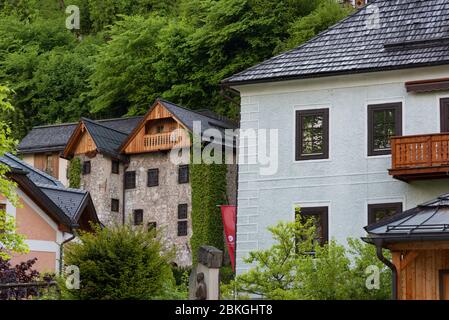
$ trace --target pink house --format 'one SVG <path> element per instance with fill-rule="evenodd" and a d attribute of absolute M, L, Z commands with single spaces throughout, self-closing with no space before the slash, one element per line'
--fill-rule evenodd
<path fill-rule="evenodd" d="M 38 259 L 35 268 L 41 272 L 58 272 L 62 263 L 62 249 L 64 244 L 75 238 L 77 230 L 92 231 L 91 222 L 95 224 L 99 222 L 97 215 L 88 191 L 66 188 L 60 182 L 53 177 L 29 165 L 11 154 L 5 154 L 0 160 L 4 164 L 10 167 L 9 178 L 17 183 L 17 189 L 20 205 L 15 207 L 4 197 L 0 195 L 0 209 L 5 209 L 6 213 L 16 218 L 17 232 L 24 235 L 30 250 L 27 254 L 14 255 L 11 263 L 16 264 L 35 257 Z"/>

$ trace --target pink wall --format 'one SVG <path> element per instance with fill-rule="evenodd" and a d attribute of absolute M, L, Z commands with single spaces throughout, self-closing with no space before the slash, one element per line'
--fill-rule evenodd
<path fill-rule="evenodd" d="M 16 208 L 16 218 L 17 232 L 25 236 L 27 240 L 32 240 L 45 241 L 39 243 L 52 248 L 59 248 L 54 245 L 57 239 L 57 231 L 32 207 L 22 198 L 20 198 L 20 207 Z M 39 258 L 33 268 L 41 272 L 56 272 L 56 261 L 58 252 L 44 251 L 40 248 L 33 248 L 33 243 L 29 243 L 30 251 L 25 254 L 17 254 L 12 257 L 11 262 L 14 265 L 26 261 L 35 257 Z M 0 201 L 4 201 L 4 197 L 0 197 Z"/>
<path fill-rule="evenodd" d="M 27 239 L 34 240 L 39 240 L 56 241 L 56 237 L 57 231 L 52 228 L 37 212 L 21 199 L 20 198 L 21 207 L 17 208 L 16 213 L 16 219 L 17 229 L 18 233 L 25 235 Z"/>
<path fill-rule="evenodd" d="M 11 260 L 11 264 L 14 266 L 19 263 L 24 262 L 30 259 L 38 258 L 37 262 L 34 264 L 33 268 L 38 271 L 42 273 L 49 272 L 51 273 L 56 271 L 56 253 L 52 252 L 31 251 L 26 254 L 14 255 Z"/>

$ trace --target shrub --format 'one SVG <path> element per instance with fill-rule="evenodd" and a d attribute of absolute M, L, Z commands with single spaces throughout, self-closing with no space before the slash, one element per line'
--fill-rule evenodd
<path fill-rule="evenodd" d="M 37 260 L 37 258 L 27 260 L 18 264 L 13 267 L 8 259 L 7 260 L 0 258 L 0 284 L 23 283 L 37 282 L 42 279 L 48 282 L 53 279 L 53 275 L 42 275 L 37 271 L 33 267 Z M 14 288 L 0 290 L 0 300 L 19 299 L 25 299 L 31 297 L 35 297 L 39 295 L 39 289 L 35 287 L 24 288 L 16 287 Z"/>
<path fill-rule="evenodd" d="M 389 299 L 391 286 L 391 272 L 377 259 L 374 246 L 362 243 L 359 239 L 348 239 L 348 249 L 332 240 L 324 246 L 313 246 L 313 239 L 316 231 L 312 220 L 304 220 L 299 218 L 294 222 L 280 222 L 277 226 L 268 228 L 273 236 L 275 243 L 271 248 L 252 252 L 244 259 L 245 263 L 253 265 L 250 270 L 237 276 L 235 280 L 224 286 L 222 291 L 225 298 L 247 298 L 254 294 L 269 299 L 295 299 L 328 300 L 371 299 Z M 366 284 L 368 276 L 365 271 L 369 265 L 379 268 L 380 274 L 379 289 L 367 289 Z"/>
<path fill-rule="evenodd" d="M 80 267 L 80 290 L 69 290 L 62 287 L 63 297 L 71 299 L 147 299 L 178 298 L 182 297 L 175 286 L 175 281 L 170 266 L 170 262 L 172 258 L 172 252 L 164 250 L 164 246 L 155 231 L 149 232 L 142 229 L 135 229 L 128 225 L 101 229 L 97 227 L 94 233 L 82 233 L 79 238 L 79 242 L 70 243 L 66 249 L 65 262 L 69 265 L 74 265 Z"/>

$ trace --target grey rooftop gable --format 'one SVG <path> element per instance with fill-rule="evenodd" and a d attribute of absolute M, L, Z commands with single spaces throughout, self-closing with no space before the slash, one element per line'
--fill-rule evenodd
<path fill-rule="evenodd" d="M 63 150 L 71 135 L 76 127 L 75 123 L 66 124 L 45 126 L 34 127 L 22 140 L 18 146 L 18 152 L 24 154 L 29 153 L 33 153 L 37 151 L 42 152 L 59 151 Z"/>
<path fill-rule="evenodd" d="M 376 0 L 297 48 L 281 54 L 222 81 L 231 85 L 320 77 L 344 74 L 422 67 L 427 66 L 449 64 L 449 0 Z M 376 20 L 375 11 L 377 7 L 379 11 L 379 27 L 371 27 Z"/>
<path fill-rule="evenodd" d="M 163 106 L 186 126 L 189 130 L 193 131 L 193 124 L 195 120 L 201 122 L 201 126 L 202 132 L 208 129 L 216 129 L 221 130 L 229 128 L 230 129 L 237 127 L 233 122 L 222 117 L 221 120 L 217 115 L 213 117 L 212 112 L 208 111 L 197 111 L 191 110 L 168 101 L 161 99 L 157 99 Z"/>
<path fill-rule="evenodd" d="M 18 152 L 21 154 L 25 154 L 41 152 L 52 152 L 63 151 L 71 136 L 77 126 L 77 123 L 66 123 L 62 124 L 59 124 L 34 127 L 21 141 L 18 147 Z M 124 133 L 129 134 L 140 121 L 143 116 L 137 116 L 133 117 L 97 120 L 91 120 L 91 121 Z"/>
<path fill-rule="evenodd" d="M 99 152 L 103 152 L 108 154 L 114 157 L 120 157 L 118 150 L 123 141 L 127 138 L 128 134 L 108 127 L 102 124 L 100 124 L 92 120 L 86 118 L 82 118 L 81 122 L 82 121 L 86 127 L 89 133 L 94 141 Z"/>
<path fill-rule="evenodd" d="M 46 194 L 48 198 L 52 200 L 64 213 L 67 216 L 73 221 L 75 221 L 82 205 L 88 193 L 86 191 L 61 187 L 56 187 L 45 185 L 38 185 L 42 191 Z"/>

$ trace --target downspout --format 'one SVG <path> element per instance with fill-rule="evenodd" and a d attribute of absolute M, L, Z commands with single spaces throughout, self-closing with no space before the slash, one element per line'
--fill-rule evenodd
<path fill-rule="evenodd" d="M 122 223 L 124 226 L 126 222 L 125 211 L 125 177 L 125 173 L 129 166 L 129 162 L 125 163 L 124 164 L 123 178 L 122 193 Z"/>
<path fill-rule="evenodd" d="M 64 245 L 69 242 L 76 238 L 77 234 L 75 229 L 73 229 L 73 236 L 63 241 L 60 245 L 59 266 L 59 272 L 61 277 L 63 274 L 63 259 L 64 249 Z"/>
<path fill-rule="evenodd" d="M 398 295 L 397 292 L 397 286 L 398 274 L 396 266 L 389 260 L 383 255 L 382 241 L 375 243 L 376 247 L 376 254 L 379 260 L 383 262 L 392 272 L 392 300 L 397 300 Z"/>

